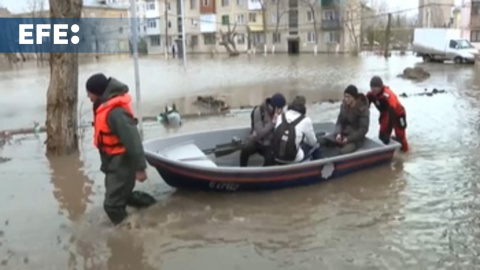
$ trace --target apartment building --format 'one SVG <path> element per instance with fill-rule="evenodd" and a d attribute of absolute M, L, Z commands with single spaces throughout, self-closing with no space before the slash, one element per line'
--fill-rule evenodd
<path fill-rule="evenodd" d="M 480 0 L 469 0 L 471 1 L 470 6 L 471 7 L 470 14 L 470 22 L 469 26 L 470 30 L 470 40 L 475 47 L 479 49 L 480 49 Z"/>
<path fill-rule="evenodd" d="M 451 23 L 452 13 L 452 9 L 455 4 L 455 0 L 418 0 L 419 5 L 418 16 L 418 22 L 420 27 L 427 27 L 431 28 L 448 27 Z"/>
<path fill-rule="evenodd" d="M 476 48 L 480 50 L 480 0 L 464 0 L 462 6 L 457 8 L 460 9 L 460 27 L 462 34 L 463 38 L 469 40 Z"/>
<path fill-rule="evenodd" d="M 198 10 L 192 4 L 186 9 L 187 27 L 189 18 L 193 22 L 187 29 L 187 41 L 191 46 L 187 47 L 187 52 L 225 52 L 224 47 L 217 45 L 221 39 L 221 33 L 227 33 L 235 28 L 236 36 L 235 40 L 237 49 L 241 52 L 254 52 L 261 53 L 266 49 L 268 53 L 277 52 L 283 53 L 318 52 L 347 52 L 359 48 L 361 41 L 361 26 L 362 6 L 360 0 L 351 0 L 347 1 L 335 0 L 312 1 L 308 0 L 198 0 L 200 5 Z M 197 17 L 196 10 L 200 11 L 199 19 L 200 23 L 200 28 L 194 27 Z M 190 0 L 191 4 L 197 0 Z"/>
<path fill-rule="evenodd" d="M 172 53 L 176 48 L 176 43 L 175 41 L 178 37 L 178 18 L 182 18 L 178 14 L 180 9 L 176 6 L 179 1 L 171 0 L 146 0 L 146 37 L 149 54 Z"/>
<path fill-rule="evenodd" d="M 137 28 L 138 34 L 140 38 L 144 38 L 146 35 L 146 0 L 136 0 L 136 8 Z M 127 9 L 128 15 L 129 18 L 133 17 L 130 10 L 130 0 L 85 0 L 84 3 L 86 5 L 101 5 L 114 8 L 118 8 Z"/>

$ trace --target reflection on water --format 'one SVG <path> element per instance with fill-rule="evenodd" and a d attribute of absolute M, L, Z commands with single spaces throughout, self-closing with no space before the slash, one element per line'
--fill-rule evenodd
<path fill-rule="evenodd" d="M 132 230 L 111 227 L 103 211 L 104 177 L 99 171 L 99 154 L 91 147 L 92 130 L 87 130 L 80 155 L 59 159 L 46 159 L 42 138 L 28 137 L 19 143 L 4 148 L 0 154 L 12 160 L 0 165 L 3 187 L 0 194 L 0 262 L 9 269 L 342 269 L 478 269 L 479 200 L 479 129 L 480 79 L 478 67 L 445 64 L 418 64 L 413 57 L 392 58 L 387 61 L 380 57 L 353 58 L 329 55 L 290 57 L 281 55 L 273 57 L 241 57 L 237 59 L 192 59 L 186 74 L 179 62 L 150 58 L 141 60 L 142 68 L 150 68 L 142 76 L 146 111 L 153 114 L 162 110 L 164 105 L 174 100 L 184 113 L 202 109 L 191 105 L 199 92 L 220 93 L 232 105 L 256 104 L 278 90 L 290 98 L 297 94 L 305 94 L 309 100 L 308 113 L 314 121 L 335 121 L 340 104 L 312 104 L 317 100 L 340 97 L 346 85 L 353 83 L 366 92 L 371 75 L 381 75 L 395 92 L 418 93 L 427 88 L 445 89 L 448 93 L 431 97 L 421 96 L 400 99 L 407 109 L 408 128 L 407 133 L 411 146 L 411 153 L 397 155 L 393 164 L 321 184 L 295 189 L 261 193 L 215 194 L 174 190 L 166 185 L 152 167 L 148 168 L 148 181 L 137 185 L 136 189 L 148 191 L 158 197 L 159 203 L 143 211 L 130 211 L 141 228 Z M 44 84 L 48 72 L 29 70 L 23 74 L 13 71 L 0 74 L 0 88 L 8 98 L 0 100 L 1 127 L 26 125 L 43 114 Z M 131 59 L 110 60 L 82 66 L 81 83 L 90 73 L 106 70 L 133 86 Z M 226 117 L 215 117 L 185 122 L 178 132 L 185 132 L 249 124 L 249 113 Z M 422 65 L 431 73 L 431 78 L 422 82 L 411 82 L 396 77 L 404 68 L 415 64 Z M 169 133 L 157 124 L 146 124 L 146 139 L 165 136 Z M 378 112 L 372 110 L 370 136 L 377 137 Z M 27 92 L 29 96 L 18 112 L 15 101 L 23 99 Z"/>
<path fill-rule="evenodd" d="M 85 212 L 87 207 L 87 203 L 89 203 L 89 196 L 92 195 L 92 187 L 93 181 L 89 180 L 83 173 L 83 164 L 78 154 L 74 154 L 66 157 L 50 157 L 48 158 L 52 172 L 52 182 L 54 186 L 53 195 L 58 201 L 60 210 L 66 210 L 68 214 L 68 218 L 76 222 Z"/>

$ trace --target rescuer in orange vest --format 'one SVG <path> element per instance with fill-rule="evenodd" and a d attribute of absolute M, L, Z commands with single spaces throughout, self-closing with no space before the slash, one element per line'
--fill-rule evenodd
<path fill-rule="evenodd" d="M 104 210 L 113 224 L 118 225 L 127 217 L 126 206 L 139 204 L 134 200 L 138 199 L 132 194 L 135 184 L 135 180 L 142 182 L 147 179 L 146 170 L 146 163 L 141 139 L 137 129 L 131 105 L 132 99 L 128 92 L 128 86 L 113 78 L 108 78 L 103 74 L 99 73 L 91 76 L 86 83 L 87 94 L 93 104 L 94 112 L 94 145 L 98 148 L 101 159 L 101 170 L 105 175 L 105 184 L 106 192 L 104 202 Z"/>
<path fill-rule="evenodd" d="M 407 125 L 406 118 L 406 113 L 405 109 L 393 91 L 389 87 L 385 85 L 380 77 L 374 75 L 370 82 L 371 91 L 366 95 L 370 103 L 373 103 L 380 112 L 380 116 L 379 120 L 380 124 L 379 139 L 385 144 L 389 144 L 392 130 L 395 132 L 395 137 L 391 138 L 396 140 L 402 144 L 401 151 L 406 152 L 410 149 L 406 137 L 406 129 Z"/>

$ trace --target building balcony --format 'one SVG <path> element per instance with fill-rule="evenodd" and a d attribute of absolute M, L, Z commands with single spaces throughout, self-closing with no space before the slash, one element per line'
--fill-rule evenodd
<path fill-rule="evenodd" d="M 262 32 L 264 31 L 264 27 L 262 21 L 258 21 L 258 20 L 255 22 L 248 22 L 247 25 L 250 31 L 253 32 Z"/>
<path fill-rule="evenodd" d="M 334 19 L 332 20 L 322 20 L 321 23 L 321 29 L 324 30 L 337 30 L 341 28 L 341 23 L 339 19 Z"/>

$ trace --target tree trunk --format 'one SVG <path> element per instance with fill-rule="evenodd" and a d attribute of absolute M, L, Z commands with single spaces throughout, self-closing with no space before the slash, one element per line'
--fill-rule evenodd
<path fill-rule="evenodd" d="M 47 155 L 66 155 L 78 151 L 77 107 L 78 99 L 78 53 L 50 53 L 50 81 L 47 93 L 47 117 L 46 124 L 47 138 L 46 142 L 47 148 Z M 81 17 L 81 13 L 83 2 L 82 0 L 50 0 L 50 11 L 52 17 Z"/>

